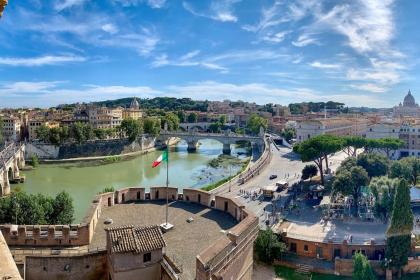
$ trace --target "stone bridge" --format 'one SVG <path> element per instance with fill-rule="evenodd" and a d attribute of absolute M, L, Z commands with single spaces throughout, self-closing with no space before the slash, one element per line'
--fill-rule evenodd
<path fill-rule="evenodd" d="M 231 145 L 241 141 L 251 142 L 249 143 L 260 152 L 264 150 L 264 132 L 262 131 L 258 136 L 254 136 L 242 135 L 234 133 L 227 131 L 224 133 L 200 133 L 196 131 L 185 132 L 175 131 L 171 131 L 163 130 L 160 134 L 158 140 L 165 144 L 168 139 L 173 137 L 182 139 L 186 141 L 188 145 L 188 151 L 196 151 L 197 147 L 198 141 L 204 139 L 211 139 L 219 141 L 223 144 L 223 154 L 231 154 Z"/>
<path fill-rule="evenodd" d="M 25 145 L 12 142 L 6 145 L 4 149 L 0 153 L 0 197 L 6 195 L 10 193 L 10 182 L 17 182 L 21 180 L 19 169 L 25 167 L 25 161 L 24 157 L 25 151 Z"/>
<path fill-rule="evenodd" d="M 212 123 L 210 122 L 198 122 L 194 123 L 181 123 L 180 122 L 179 127 L 188 132 L 196 130 L 204 132 L 207 131 Z"/>

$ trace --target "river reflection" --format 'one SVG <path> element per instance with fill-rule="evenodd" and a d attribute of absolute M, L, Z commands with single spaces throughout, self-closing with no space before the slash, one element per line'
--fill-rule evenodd
<path fill-rule="evenodd" d="M 39 193 L 54 195 L 63 190 L 67 190 L 74 199 L 75 213 L 75 222 L 79 222 L 84 216 L 94 195 L 101 191 L 106 187 L 113 187 L 117 189 L 138 186 L 144 187 L 157 186 L 164 186 L 166 181 L 166 169 L 164 165 L 157 168 L 150 167 L 152 163 L 162 152 L 156 151 L 128 160 L 104 164 L 81 163 L 77 164 L 71 163 L 40 165 L 36 170 L 24 172 L 26 179 L 26 183 L 18 185 L 24 190 L 30 193 Z M 209 167 L 208 163 L 222 154 L 222 144 L 213 140 L 202 140 L 196 153 L 187 153 L 187 143 L 182 141 L 170 149 L 170 167 L 169 171 L 170 181 L 170 186 L 179 187 L 181 191 L 183 187 L 198 188 L 220 180 L 236 173 L 241 168 L 241 164 L 237 163 L 230 167 L 218 168 Z M 232 155 L 242 159 L 246 157 L 243 153 L 247 151 L 243 148 L 239 148 L 232 145 Z"/>

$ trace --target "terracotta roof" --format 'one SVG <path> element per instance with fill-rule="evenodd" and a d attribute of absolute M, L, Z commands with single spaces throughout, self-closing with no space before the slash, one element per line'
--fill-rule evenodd
<path fill-rule="evenodd" d="M 126 226 L 106 229 L 109 236 L 110 244 L 111 248 L 111 252 L 116 253 L 128 252 L 139 253 L 149 252 L 161 248 L 166 247 L 166 244 L 163 235 L 159 226 L 158 225 L 139 227 L 135 227 L 132 225 Z"/>

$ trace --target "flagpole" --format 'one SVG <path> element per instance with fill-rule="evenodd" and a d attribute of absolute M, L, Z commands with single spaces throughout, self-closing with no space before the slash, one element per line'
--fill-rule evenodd
<path fill-rule="evenodd" d="M 169 144 L 170 138 L 168 138 L 167 145 L 167 154 L 166 167 L 167 171 L 166 182 L 166 225 L 168 225 L 168 211 L 169 195 L 168 191 L 169 183 Z"/>

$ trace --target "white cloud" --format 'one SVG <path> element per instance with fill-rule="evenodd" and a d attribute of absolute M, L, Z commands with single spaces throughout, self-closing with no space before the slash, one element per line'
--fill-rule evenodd
<path fill-rule="evenodd" d="M 111 34 L 115 34 L 118 33 L 119 29 L 114 24 L 108 23 L 109 24 L 105 24 L 102 26 L 102 30 L 106 32 Z"/>
<path fill-rule="evenodd" d="M 57 1 L 56 1 L 54 6 L 55 10 L 60 11 L 70 8 L 74 7 L 75 6 L 81 5 L 86 1 L 84 0 L 61 0 Z"/>
<path fill-rule="evenodd" d="M 72 55 L 68 56 L 59 56 L 47 55 L 45 56 L 28 58 L 14 57 L 0 57 L 0 65 L 13 66 L 22 66 L 31 67 L 36 66 L 55 65 L 59 65 L 69 63 L 78 62 L 82 62 L 87 61 L 85 57 L 76 56 Z"/>
<path fill-rule="evenodd" d="M 339 64 L 330 64 L 322 63 L 318 61 L 315 61 L 309 64 L 311 67 L 323 69 L 340 69 L 341 67 L 341 65 Z"/>
<path fill-rule="evenodd" d="M 367 91 L 375 93 L 382 93 L 386 91 L 386 88 L 381 87 L 375 84 L 369 83 L 365 84 L 353 85 L 349 85 L 353 88 L 358 89 L 363 91 Z"/>
<path fill-rule="evenodd" d="M 241 1 L 242 0 L 212 0 L 210 6 L 207 10 L 203 11 L 199 11 L 190 3 L 186 1 L 183 1 L 183 6 L 185 10 L 196 16 L 209 18 L 217 21 L 226 22 L 237 22 L 238 20 L 237 16 L 233 13 L 233 5 Z"/>
<path fill-rule="evenodd" d="M 304 47 L 308 45 L 314 44 L 316 45 L 320 45 L 319 41 L 316 38 L 312 37 L 312 34 L 301 34 L 296 41 L 292 41 L 292 45 L 296 46 L 297 47 Z"/>
<path fill-rule="evenodd" d="M 291 31 L 281 31 L 283 32 L 278 32 L 274 34 L 273 34 L 270 32 L 265 35 L 262 39 L 262 40 L 271 42 L 275 43 L 279 43 L 283 41 L 286 37 L 287 34 L 291 33 Z"/>
<path fill-rule="evenodd" d="M 166 0 L 112 0 L 113 2 L 118 3 L 125 7 L 134 6 L 136 6 L 144 3 L 148 5 L 152 8 L 156 8 L 157 9 L 162 8 L 165 6 L 166 2 Z"/>

